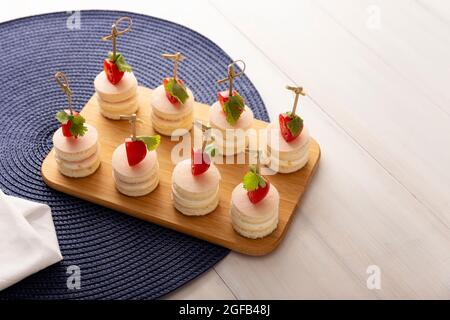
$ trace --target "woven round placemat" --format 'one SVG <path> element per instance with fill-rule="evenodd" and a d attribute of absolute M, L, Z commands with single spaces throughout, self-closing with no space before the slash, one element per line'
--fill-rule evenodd
<path fill-rule="evenodd" d="M 75 109 L 80 109 L 94 93 L 93 80 L 102 69 L 102 61 L 111 46 L 111 42 L 103 42 L 99 39 L 110 32 L 111 23 L 125 14 L 133 19 L 133 31 L 119 39 L 118 49 L 132 66 L 140 84 L 149 87 L 158 87 L 163 76 L 171 74 L 171 63 L 160 58 L 160 53 L 180 51 L 187 57 L 179 69 L 179 75 L 184 79 L 199 101 L 210 104 L 216 100 L 218 88 L 216 80 L 224 77 L 231 58 L 215 44 L 200 34 L 180 25 L 156 18 L 127 12 L 101 11 L 81 11 L 79 28 L 67 28 L 68 13 L 55 13 L 24 18 L 0 24 L 0 53 L 2 68 L 0 87 L 0 188 L 7 194 L 45 203 L 51 206 L 56 230 L 64 260 L 40 272 L 1 292 L 0 299 L 146 299 L 157 298 L 177 288 L 210 268 L 227 254 L 228 250 L 196 239 L 54 191 L 46 186 L 40 174 L 41 163 L 52 147 L 51 136 L 59 126 L 53 115 L 66 104 L 66 98 L 54 81 L 53 75 L 57 71 L 64 71 L 69 78 L 73 92 Z M 236 83 L 236 88 L 245 98 L 257 118 L 268 121 L 267 111 L 257 91 L 247 77 L 243 76 Z M 81 289 L 67 289 L 67 267 L 77 265 L 81 271 Z"/>

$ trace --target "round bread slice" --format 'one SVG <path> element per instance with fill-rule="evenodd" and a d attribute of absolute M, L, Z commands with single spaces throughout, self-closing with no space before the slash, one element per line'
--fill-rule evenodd
<path fill-rule="evenodd" d="M 139 183 L 126 183 L 120 180 L 115 176 L 115 172 L 113 170 L 113 178 L 115 182 L 116 189 L 121 193 L 128 196 L 133 197 L 138 197 L 146 195 L 150 193 L 155 190 L 159 183 L 159 176 L 157 175 L 145 182 Z"/>
<path fill-rule="evenodd" d="M 97 75 L 94 81 L 95 90 L 101 99 L 107 102 L 115 103 L 127 100 L 136 95 L 137 91 L 138 83 L 136 78 L 132 72 L 125 72 L 123 77 L 119 83 L 115 85 L 109 82 L 104 71 L 103 71 Z"/>
<path fill-rule="evenodd" d="M 123 111 L 118 111 L 110 112 L 100 108 L 100 113 L 105 117 L 112 120 L 120 120 L 120 116 L 123 115 L 130 115 L 137 112 L 139 108 L 138 104 L 134 104 L 136 105 L 131 105 L 129 110 Z"/>
<path fill-rule="evenodd" d="M 254 204 L 250 201 L 247 194 L 247 190 L 245 190 L 241 182 L 233 191 L 231 197 L 231 201 L 230 214 L 232 219 L 233 227 L 237 232 L 246 237 L 254 239 L 263 237 L 268 235 L 275 230 L 278 223 L 279 193 L 273 184 L 272 186 L 271 184 L 269 192 L 265 198 L 258 203 Z"/>
<path fill-rule="evenodd" d="M 129 166 L 127 158 L 126 149 L 125 144 L 122 144 L 117 147 L 113 153 L 112 158 L 112 164 L 113 170 L 117 177 L 122 181 L 126 183 L 138 183 L 149 180 L 153 176 L 157 175 L 159 166 L 158 167 L 157 155 L 156 151 L 148 151 L 143 161 L 134 166 Z"/>
<path fill-rule="evenodd" d="M 288 160 L 297 158 L 297 159 L 301 157 L 304 150 L 310 142 L 310 136 L 308 128 L 305 126 L 300 134 L 297 138 L 290 142 L 286 142 L 282 136 L 280 131 L 279 124 L 271 122 L 266 128 L 267 132 L 267 144 L 270 148 L 271 154 L 279 153 L 279 158 Z"/>
<path fill-rule="evenodd" d="M 216 195 L 209 204 L 199 207 L 191 207 L 185 206 L 175 200 L 173 200 L 173 204 L 175 208 L 183 214 L 189 216 L 202 216 L 210 213 L 216 209 L 219 204 L 219 202 L 220 196 L 218 191 Z"/>
<path fill-rule="evenodd" d="M 270 161 L 268 165 L 269 168 L 276 172 L 286 174 L 292 173 L 302 169 L 308 162 L 309 160 L 309 154 L 305 154 L 304 157 L 296 161 L 285 161 L 279 160 L 273 157 L 270 157 Z"/>
<path fill-rule="evenodd" d="M 101 163 L 100 159 L 97 155 L 94 162 L 88 167 L 80 169 L 70 169 L 65 166 L 61 165 L 61 163 L 58 164 L 58 171 L 65 176 L 73 178 L 81 178 L 89 176 L 93 174 L 99 167 Z"/>
<path fill-rule="evenodd" d="M 138 100 L 136 95 L 135 95 L 128 99 L 123 101 L 112 103 L 101 99 L 97 93 L 95 95 L 99 106 L 102 110 L 107 112 L 110 113 L 116 114 L 120 112 L 128 112 L 126 111 L 137 109 Z"/>
<path fill-rule="evenodd" d="M 187 88 L 188 98 L 184 104 L 178 104 L 174 105 L 167 99 L 164 87 L 162 84 L 151 93 L 150 101 L 152 108 L 152 114 L 156 115 L 160 118 L 166 120 L 177 121 L 184 118 L 189 115 L 193 113 L 194 102 L 194 98 L 193 94 L 191 90 Z"/>
<path fill-rule="evenodd" d="M 69 161 L 81 161 L 88 158 L 96 152 L 97 152 L 98 140 L 98 134 L 97 130 L 92 126 L 86 123 L 87 131 L 84 136 L 81 136 L 76 138 L 72 137 L 65 137 L 62 132 L 62 128 L 59 128 L 54 134 L 52 139 L 55 151 L 59 159 Z"/>
<path fill-rule="evenodd" d="M 253 239 L 257 239 L 265 237 L 271 234 L 277 228 L 278 224 L 278 214 L 272 217 L 267 223 L 258 225 L 249 224 L 241 221 L 242 220 L 232 218 L 233 229 L 241 235 L 247 238 Z M 232 214 L 233 217 L 233 211 Z"/>
<path fill-rule="evenodd" d="M 67 169 L 68 170 L 76 170 L 87 169 L 91 167 L 98 161 L 100 152 L 99 153 L 100 148 L 99 145 L 95 153 L 87 158 L 79 161 L 70 161 L 64 160 L 58 157 L 58 156 L 55 151 L 55 159 L 58 165 Z"/>
<path fill-rule="evenodd" d="M 223 111 L 221 106 L 218 101 L 211 106 L 209 116 L 209 123 L 211 127 L 223 130 L 230 129 L 239 129 L 246 130 L 252 127 L 253 123 L 254 117 L 252 110 L 246 105 L 245 108 L 234 126 L 233 126 L 227 122 L 225 113 Z"/>
<path fill-rule="evenodd" d="M 211 194 L 211 190 L 216 190 L 219 184 L 221 177 L 219 171 L 215 165 L 211 164 L 208 170 L 200 175 L 194 176 L 191 171 L 191 159 L 187 159 L 178 163 L 175 167 L 172 174 L 172 184 L 176 186 L 177 190 L 181 190 L 180 193 L 182 193 L 185 198 L 208 196 Z"/>
<path fill-rule="evenodd" d="M 175 136 L 184 135 L 186 132 L 191 130 L 193 126 L 193 114 L 191 113 L 185 116 L 185 117 L 175 121 L 171 120 L 165 120 L 154 114 L 152 114 L 152 125 L 153 129 L 163 135 L 168 136 Z M 182 132 L 181 130 L 179 135 L 177 129 L 184 129 Z"/>

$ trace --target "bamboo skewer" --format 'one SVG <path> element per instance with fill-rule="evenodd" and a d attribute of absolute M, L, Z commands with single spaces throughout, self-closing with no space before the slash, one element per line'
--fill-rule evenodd
<path fill-rule="evenodd" d="M 300 87 L 286 86 L 286 89 L 293 91 L 295 94 L 295 98 L 291 114 L 294 115 L 296 114 L 297 107 L 300 95 L 305 96 L 306 94 L 304 91 L 303 87 Z"/>
<path fill-rule="evenodd" d="M 132 131 L 132 141 L 136 141 L 137 139 L 137 132 L 136 123 L 138 122 L 142 122 L 137 116 L 136 114 L 131 114 L 133 115 L 120 115 L 120 120 L 127 120 L 130 122 Z"/>
<path fill-rule="evenodd" d="M 201 126 L 200 127 L 200 128 L 204 134 L 205 131 L 210 133 L 208 134 L 211 135 L 210 131 L 211 127 L 205 125 L 201 122 L 197 120 L 196 120 L 192 123 L 197 127 Z M 202 150 L 204 150 L 208 141 L 209 136 L 207 137 L 202 137 Z"/>
<path fill-rule="evenodd" d="M 104 41 L 112 40 L 112 47 L 113 61 L 117 60 L 116 59 L 117 51 L 117 40 L 118 36 L 122 35 L 130 31 L 131 29 L 132 23 L 132 19 L 129 17 L 120 17 L 112 26 L 111 34 L 102 38 L 103 42 Z M 118 29 L 119 24 L 124 23 L 122 22 L 127 21 L 128 23 L 127 27 L 125 29 L 121 30 Z"/>
<path fill-rule="evenodd" d="M 229 85 L 229 96 L 231 97 L 233 93 L 233 80 L 238 77 L 243 75 L 245 71 L 246 67 L 245 61 L 241 60 L 237 60 L 232 62 L 232 63 L 228 65 L 228 77 L 224 78 L 225 79 L 218 80 L 218 84 L 220 84 L 228 81 Z M 241 72 L 237 73 L 235 72 L 234 65 L 238 65 L 238 63 L 242 63 L 243 67 Z"/>
<path fill-rule="evenodd" d="M 245 150 L 245 153 L 251 155 L 249 154 L 256 152 L 257 154 L 256 159 L 256 163 L 255 170 L 256 168 L 256 173 L 260 174 L 261 162 L 260 157 L 261 159 L 262 151 L 260 150 L 252 150 L 247 147 Z M 249 160 L 250 162 L 250 159 Z"/>
<path fill-rule="evenodd" d="M 68 99 L 68 106 L 70 114 L 71 115 L 73 115 L 72 100 L 72 91 L 70 88 L 68 80 L 66 76 L 63 72 L 57 72 L 55 75 L 55 79 L 56 81 L 60 86 L 63 92 L 67 95 Z"/>
<path fill-rule="evenodd" d="M 177 72 L 179 64 L 179 62 L 185 59 L 185 57 L 179 52 L 178 52 L 174 54 L 162 54 L 162 57 L 166 59 L 173 60 L 174 62 L 173 78 L 176 80 L 177 78 Z"/>

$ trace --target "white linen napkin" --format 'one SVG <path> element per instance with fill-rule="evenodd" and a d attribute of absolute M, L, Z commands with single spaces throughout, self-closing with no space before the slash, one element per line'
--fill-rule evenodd
<path fill-rule="evenodd" d="M 35 273 L 63 259 L 60 250 L 53 223 L 50 207 L 46 205 L 11 196 L 7 196 L 0 189 L 0 290 L 4 289 L 34 273 Z"/>

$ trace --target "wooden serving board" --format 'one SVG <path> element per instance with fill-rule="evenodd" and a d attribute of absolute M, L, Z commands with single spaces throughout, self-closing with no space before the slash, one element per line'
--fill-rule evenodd
<path fill-rule="evenodd" d="M 203 217 L 187 217 L 180 213 L 172 206 L 171 197 L 171 177 L 174 165 L 171 160 L 170 154 L 172 149 L 178 142 L 162 135 L 161 144 L 157 150 L 160 169 L 160 184 L 151 194 L 142 197 L 134 198 L 123 195 L 116 190 L 112 175 L 111 159 L 114 150 L 130 133 L 130 127 L 128 121 L 115 121 L 104 118 L 100 113 L 96 98 L 92 97 L 80 113 L 86 118 L 86 122 L 96 127 L 99 133 L 99 141 L 101 145 L 101 166 L 93 175 L 80 179 L 68 178 L 59 173 L 54 156 L 53 149 L 48 155 L 43 162 L 41 170 L 44 181 L 52 188 L 65 193 L 124 213 L 169 228 L 245 254 L 258 256 L 267 254 L 277 247 L 284 236 L 299 202 L 314 173 L 320 159 L 320 148 L 315 140 L 311 138 L 309 162 L 303 169 L 293 174 L 278 174 L 269 176 L 269 180 L 278 190 L 280 195 L 279 222 L 278 228 L 269 236 L 263 239 L 253 240 L 242 237 L 233 230 L 229 213 L 231 193 L 235 186 L 241 182 L 243 176 L 248 169 L 248 165 L 222 164 L 217 165 L 222 177 L 220 184 L 220 200 L 219 205 L 215 211 Z M 139 87 L 138 91 L 140 108 L 137 116 L 146 122 L 138 127 L 138 135 L 154 134 L 150 118 L 151 113 L 150 96 L 152 90 L 144 87 Z M 194 117 L 204 123 L 208 122 L 209 105 L 195 103 Z M 262 129 L 266 127 L 266 122 L 254 120 L 254 129 Z"/>

